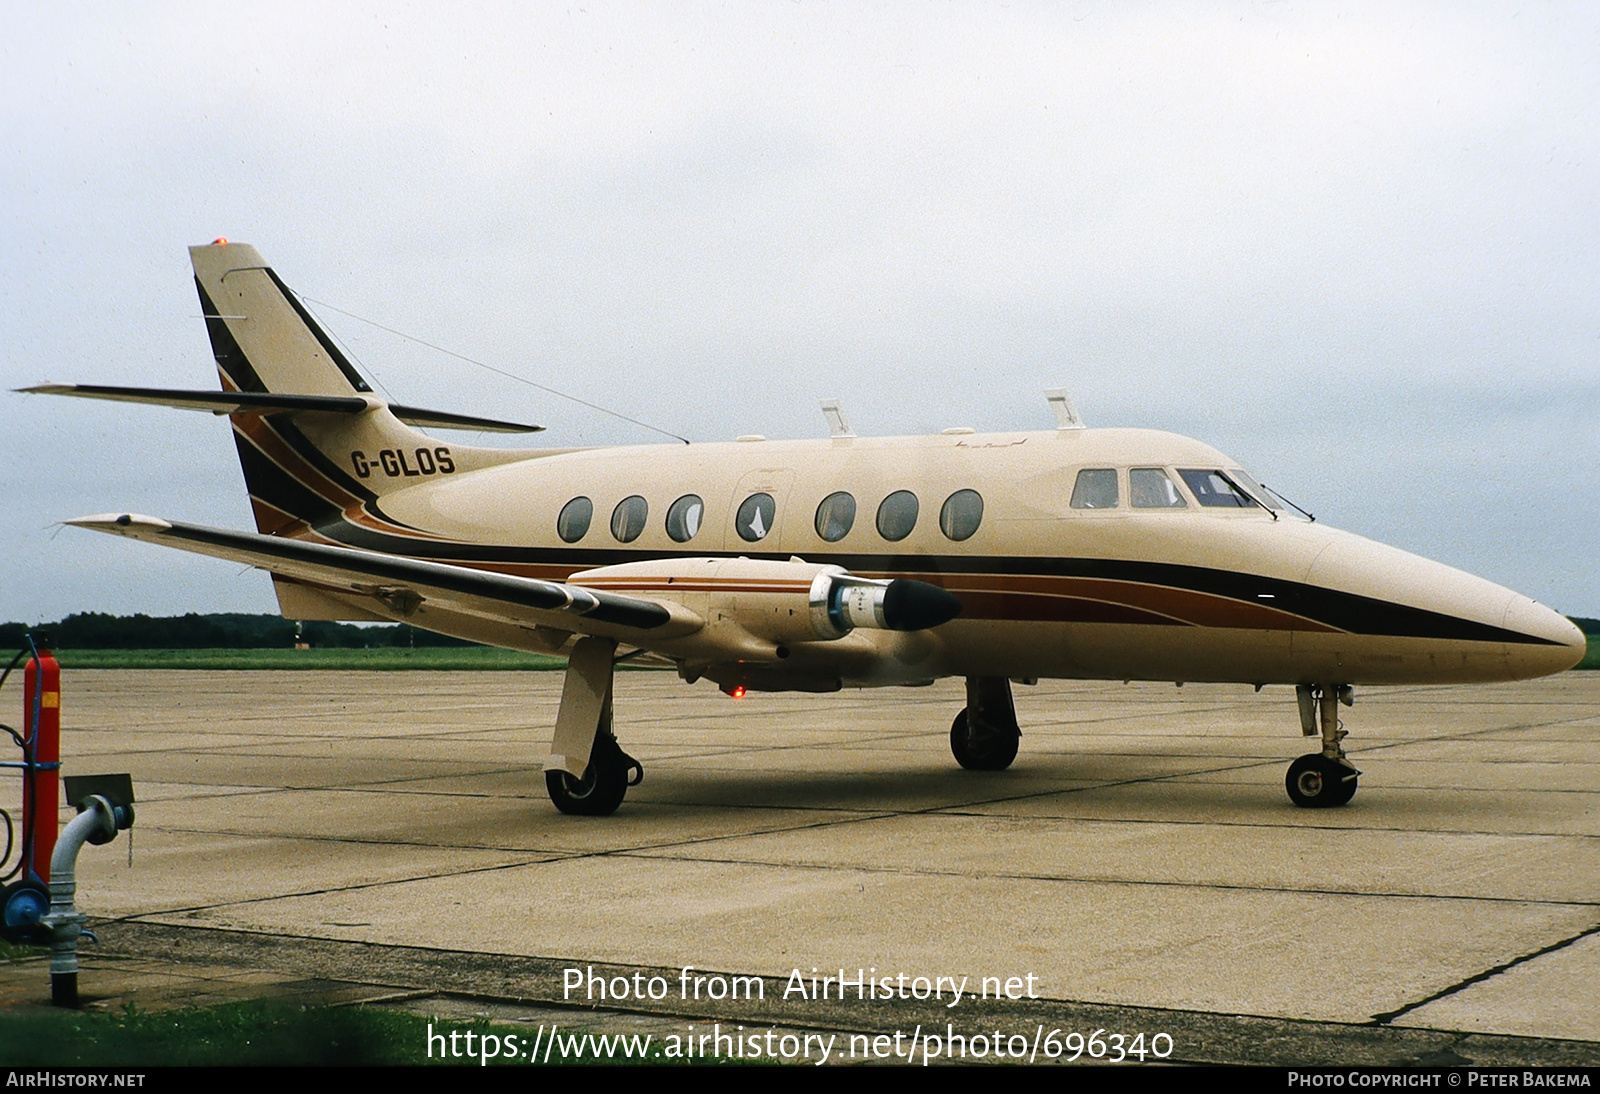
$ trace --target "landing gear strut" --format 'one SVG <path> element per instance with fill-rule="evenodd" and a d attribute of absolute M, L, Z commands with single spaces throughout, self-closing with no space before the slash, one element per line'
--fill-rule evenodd
<path fill-rule="evenodd" d="M 965 769 L 994 771 L 1008 768 L 1017 755 L 1020 736 L 1009 681 L 1006 677 L 967 677 L 967 705 L 956 717 L 951 727 L 950 740 L 952 752 L 960 765 Z"/>
<path fill-rule="evenodd" d="M 623 751 L 614 737 L 612 715 L 615 641 L 586 636 L 576 643 L 569 662 L 550 756 L 544 765 L 548 795 L 562 813 L 590 816 L 610 815 L 620 807 L 628 788 L 643 781 L 643 764 Z"/>
<path fill-rule="evenodd" d="M 1348 760 L 1341 743 L 1347 732 L 1340 729 L 1337 708 L 1339 703 L 1353 705 L 1353 692 L 1349 685 L 1298 685 L 1297 692 L 1303 732 L 1307 737 L 1316 735 L 1320 726 L 1323 747 L 1321 752 L 1304 755 L 1290 765 L 1286 778 L 1286 788 L 1289 796 L 1296 806 L 1311 808 L 1340 806 L 1350 801 L 1356 791 L 1360 772 Z"/>

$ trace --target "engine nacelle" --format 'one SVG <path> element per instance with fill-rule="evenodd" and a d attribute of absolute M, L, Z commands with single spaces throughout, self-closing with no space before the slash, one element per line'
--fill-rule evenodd
<path fill-rule="evenodd" d="M 808 596 L 813 628 L 818 637 L 826 640 L 844 637 L 857 627 L 901 631 L 923 630 L 942 624 L 958 615 L 962 606 L 953 594 L 929 583 L 904 578 L 888 580 L 861 578 L 835 566 L 824 566 L 813 579 Z"/>
<path fill-rule="evenodd" d="M 654 559 L 574 573 L 567 580 L 574 585 L 673 601 L 707 621 L 701 637 L 726 646 L 730 654 L 745 655 L 735 634 L 718 634 L 731 628 L 776 647 L 843 638 L 857 628 L 902 631 L 924 630 L 947 622 L 961 611 L 959 599 L 942 588 L 913 579 L 870 579 L 853 575 L 838 566 L 811 563 L 795 558 L 785 561 L 741 558 Z"/>

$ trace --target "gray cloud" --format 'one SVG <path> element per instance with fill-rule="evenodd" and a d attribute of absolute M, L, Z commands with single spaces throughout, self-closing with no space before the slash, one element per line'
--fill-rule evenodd
<path fill-rule="evenodd" d="M 1597 614 L 1594 484 L 1600 161 L 1600 17 L 1583 7 L 1229 5 L 847 6 L 808 4 L 739 8 L 589 4 L 580 9 L 292 7 L 245 13 L 200 4 L 129 12 L 111 5 L 0 13 L 0 331 L 6 387 L 48 378 L 193 386 L 213 379 L 182 247 L 222 234 L 256 243 L 291 284 L 309 295 L 698 439 L 820 434 L 817 397 L 843 394 L 860 430 L 1045 427 L 1042 386 L 1069 385 L 1092 424 L 1161 426 L 1215 443 L 1333 523 L 1461 565 L 1570 611 Z M 71 531 L 48 540 L 49 520 L 112 507 L 248 527 L 225 425 L 203 416 L 5 397 L 2 616 L 39 618 L 82 608 L 161 611 L 272 607 L 265 578 Z M 550 425 L 549 444 L 643 442 L 650 435 L 324 311 L 326 321 L 395 397 L 472 412 L 525 415 Z M 43 555 L 56 566 L 49 581 L 27 576 Z"/>

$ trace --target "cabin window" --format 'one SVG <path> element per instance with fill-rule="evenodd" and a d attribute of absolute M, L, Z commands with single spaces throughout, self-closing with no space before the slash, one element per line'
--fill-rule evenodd
<path fill-rule="evenodd" d="M 819 504 L 815 517 L 815 526 L 818 536 L 826 542 L 837 542 L 851 531 L 856 514 L 856 501 L 850 493 L 841 491 L 831 494 Z"/>
<path fill-rule="evenodd" d="M 1221 470 L 1192 470 L 1180 469 L 1179 474 L 1202 506 L 1207 507 L 1249 508 L 1257 506 L 1257 502 L 1236 485 Z"/>
<path fill-rule="evenodd" d="M 983 515 L 983 500 L 977 492 L 969 488 L 953 493 L 945 502 L 940 511 L 940 528 L 944 535 L 952 541 L 963 541 L 969 538 L 977 531 Z"/>
<path fill-rule="evenodd" d="M 750 496 L 740 505 L 735 518 L 736 529 L 741 538 L 749 542 L 756 542 L 765 538 L 772 530 L 775 513 L 775 502 L 772 496 L 766 493 L 757 493 Z"/>
<path fill-rule="evenodd" d="M 686 542 L 693 538 L 700 529 L 704 513 L 703 499 L 696 495 L 690 494 L 679 498 L 669 507 L 665 522 L 666 531 L 671 539 L 680 543 Z"/>
<path fill-rule="evenodd" d="M 892 542 L 900 541 L 907 537 L 914 528 L 918 517 L 919 503 L 915 494 L 909 491 L 901 490 L 888 495 L 879 506 L 876 521 L 877 529 L 883 538 Z"/>
<path fill-rule="evenodd" d="M 1103 509 L 1116 508 L 1119 503 L 1119 493 L 1116 469 L 1106 468 L 1082 469 L 1078 474 L 1070 502 L 1071 509 Z"/>
<path fill-rule="evenodd" d="M 643 497 L 636 495 L 625 498 L 617 505 L 612 514 L 610 527 L 613 535 L 618 541 L 626 543 L 636 540 L 643 533 L 648 513 L 648 504 Z"/>
<path fill-rule="evenodd" d="M 558 515 L 557 524 L 558 535 L 564 542 L 573 543 L 583 538 L 590 528 L 594 509 L 592 501 L 588 497 L 580 496 L 574 498 L 565 504 Z"/>
<path fill-rule="evenodd" d="M 1161 468 L 1134 468 L 1129 472 L 1130 500 L 1134 508 L 1184 508 L 1188 505 L 1166 471 Z"/>

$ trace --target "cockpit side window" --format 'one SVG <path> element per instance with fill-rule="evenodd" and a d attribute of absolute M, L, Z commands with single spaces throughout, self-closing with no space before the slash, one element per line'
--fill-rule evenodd
<path fill-rule="evenodd" d="M 1257 502 L 1235 484 L 1221 470 L 1179 469 L 1179 474 L 1201 505 L 1205 507 L 1248 508 L 1259 507 Z"/>
<path fill-rule="evenodd" d="M 1158 467 L 1150 468 L 1132 468 L 1129 473 L 1130 499 L 1133 508 L 1187 508 L 1186 502 L 1165 470 Z"/>
<path fill-rule="evenodd" d="M 1081 469 L 1077 476 L 1069 507 L 1076 509 L 1103 509 L 1116 508 L 1120 502 L 1116 470 L 1107 468 Z"/>

